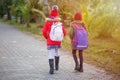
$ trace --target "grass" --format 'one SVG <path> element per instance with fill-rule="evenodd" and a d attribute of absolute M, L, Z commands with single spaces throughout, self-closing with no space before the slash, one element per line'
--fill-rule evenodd
<path fill-rule="evenodd" d="M 107 71 L 111 73 L 115 73 L 116 75 L 120 75 L 120 31 L 117 32 L 113 34 L 116 36 L 114 38 L 106 39 L 100 39 L 90 38 L 89 41 L 89 45 L 88 49 L 84 51 L 84 60 L 86 63 L 93 64 L 99 67 L 103 68 Z M 41 33 L 41 28 L 36 28 L 38 27 L 36 26 L 40 24 L 34 24 L 35 23 L 30 24 L 31 26 L 31 28 L 28 28 L 24 25 L 18 24 L 14 22 L 2 20 L 0 18 L 0 21 L 2 21 L 8 24 L 10 24 L 22 30 L 23 31 L 25 31 L 33 34 L 36 35 L 40 36 L 41 39 L 43 39 L 43 37 Z M 69 51 L 69 54 L 71 54 L 71 50 L 70 41 L 68 34 L 68 29 L 66 29 L 67 31 L 67 35 L 63 41 L 62 44 L 62 49 Z"/>
<path fill-rule="evenodd" d="M 86 50 L 84 56 L 85 54 L 85 60 L 86 62 L 94 64 L 101 67 L 110 72 L 120 75 L 120 46 L 119 48 L 120 44 L 119 41 L 115 40 L 107 40 L 93 39 L 95 40 L 90 40 L 90 44 L 88 49 Z"/>

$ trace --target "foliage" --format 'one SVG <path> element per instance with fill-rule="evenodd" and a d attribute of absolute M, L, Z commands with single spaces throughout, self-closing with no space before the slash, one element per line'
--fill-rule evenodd
<path fill-rule="evenodd" d="M 114 4 L 110 2 L 106 2 L 102 3 L 104 2 L 97 3 L 97 1 L 96 1 L 92 3 L 95 4 L 94 7 L 89 7 L 91 8 L 86 7 L 86 5 L 82 5 L 80 6 L 82 10 L 83 15 L 83 19 L 85 22 L 87 26 L 90 36 L 94 34 L 93 38 L 94 37 L 101 38 L 110 38 L 114 36 L 112 35 L 118 27 L 119 26 L 120 18 L 119 20 L 120 15 L 119 17 L 119 13 L 118 9 L 116 9 Z"/>
<path fill-rule="evenodd" d="M 30 4 L 31 9 L 33 12 L 32 13 L 34 16 L 33 17 L 37 17 L 37 18 L 40 17 L 40 14 L 43 17 L 43 15 L 46 15 L 43 13 L 43 7 L 44 7 L 44 4 L 43 3 L 39 3 L 39 0 L 30 0 L 28 2 Z M 38 12 L 39 13 L 39 17 L 38 14 L 36 12 Z M 39 12 L 41 12 L 41 13 L 39 13 Z M 38 11 L 40 11 L 38 12 Z M 34 11 L 35 11 L 35 12 Z M 42 14 L 41 14 L 42 13 Z"/>
<path fill-rule="evenodd" d="M 34 9 L 33 7 L 32 11 L 35 12 L 39 13 L 44 19 L 46 18 L 45 14 L 41 11 L 37 9 Z"/>
<path fill-rule="evenodd" d="M 42 10 L 43 6 L 42 5 L 44 4 L 39 5 L 39 2 L 38 4 L 39 0 L 29 0 L 28 3 L 29 3 L 31 8 L 33 8 Z"/>
<path fill-rule="evenodd" d="M 11 15 L 10 11 L 12 3 L 12 0 L 1 0 L 0 3 L 0 15 L 2 18 L 5 13 L 7 14 L 7 19 L 10 20 L 11 20 Z"/>
<path fill-rule="evenodd" d="M 15 16 L 16 21 L 17 23 L 18 17 L 22 16 L 22 12 L 21 7 L 25 5 L 25 1 L 23 0 L 13 0 L 12 11 L 12 15 Z"/>
<path fill-rule="evenodd" d="M 3 16 L 6 12 L 6 8 L 7 7 L 3 6 L 4 0 L 0 0 L 0 17 L 4 17 Z"/>
<path fill-rule="evenodd" d="M 109 37 L 107 38 L 112 37 L 112 34 L 118 26 L 119 21 L 120 22 L 118 18 L 119 17 L 119 13 L 118 15 L 117 10 L 114 10 L 114 7 L 112 3 L 105 4 L 107 3 L 103 4 L 104 3 L 100 4 L 96 7 L 94 11 L 94 12 L 90 15 L 94 17 L 92 20 L 92 22 L 90 26 L 93 28 L 91 29 L 95 29 L 95 27 L 98 33 L 98 37 L 102 37 L 104 38 L 107 37 L 105 38 Z"/>
<path fill-rule="evenodd" d="M 49 13 L 48 7 L 45 7 L 47 6 L 43 3 L 45 2 L 41 2 L 38 0 L 29 0 L 28 2 L 30 6 L 31 10 L 31 18 L 33 18 L 33 19 L 41 21 L 43 23 L 44 22 L 46 17 Z"/>
<path fill-rule="evenodd" d="M 27 5 L 21 7 L 22 12 L 22 16 L 23 16 L 25 23 L 26 21 L 27 27 L 30 27 L 29 23 L 31 18 L 30 11 L 31 13 L 31 9 L 29 4 L 25 4 Z"/>

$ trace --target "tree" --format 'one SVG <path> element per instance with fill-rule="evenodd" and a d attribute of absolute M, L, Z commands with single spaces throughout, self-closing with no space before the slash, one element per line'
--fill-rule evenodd
<path fill-rule="evenodd" d="M 29 29 L 30 25 L 29 23 L 31 18 L 30 12 L 31 14 L 31 9 L 29 4 L 27 4 L 21 7 L 22 12 L 22 16 L 27 25 L 26 25 Z"/>
<path fill-rule="evenodd" d="M 32 10 L 32 12 L 33 16 L 31 17 L 35 17 L 38 18 L 39 17 L 44 18 L 42 19 L 46 18 L 47 14 L 48 15 L 47 11 L 49 10 L 45 9 L 46 6 L 42 0 L 40 3 L 40 0 L 29 0 L 28 3 L 29 3 Z"/>
<path fill-rule="evenodd" d="M 4 5 L 3 7 L 4 0 L 0 0 L 0 17 L 3 17 L 6 12 L 6 9 Z"/>
<path fill-rule="evenodd" d="M 11 20 L 11 11 L 10 13 L 11 10 L 12 0 L 1 0 L 0 3 L 1 1 L 0 6 L 0 15 L 2 18 L 5 13 L 7 14 L 7 19 L 10 20 Z"/>
<path fill-rule="evenodd" d="M 22 10 L 21 9 L 23 8 L 20 8 L 26 4 L 25 1 L 26 0 L 13 0 L 12 10 L 12 14 L 15 16 L 16 22 L 18 21 L 18 17 L 20 17 L 20 23 L 23 24 L 24 23 L 22 15 Z"/>

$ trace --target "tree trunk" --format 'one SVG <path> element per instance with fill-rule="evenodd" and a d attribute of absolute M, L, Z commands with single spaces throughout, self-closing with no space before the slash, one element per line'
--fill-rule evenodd
<path fill-rule="evenodd" d="M 11 20 L 11 16 L 10 9 L 8 9 L 7 12 L 7 19 L 10 20 Z"/>
<path fill-rule="evenodd" d="M 20 24 L 24 24 L 24 21 L 22 16 L 20 16 Z"/>
<path fill-rule="evenodd" d="M 29 23 L 27 21 L 26 27 L 29 28 L 31 27 Z"/>

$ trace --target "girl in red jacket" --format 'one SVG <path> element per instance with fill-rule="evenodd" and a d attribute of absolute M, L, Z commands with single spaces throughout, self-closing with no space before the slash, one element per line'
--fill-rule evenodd
<path fill-rule="evenodd" d="M 51 28 L 51 27 L 54 21 L 54 23 L 55 23 L 60 21 L 61 19 L 57 16 L 59 15 L 58 12 L 58 6 L 54 5 L 53 7 L 52 5 L 52 10 L 50 14 L 50 18 L 47 18 L 46 23 L 45 22 L 44 26 L 42 30 L 42 33 L 44 37 L 47 41 L 47 48 L 49 51 L 49 63 L 50 69 L 49 73 L 52 74 L 54 74 L 54 57 L 55 59 L 55 70 L 56 70 L 60 69 L 58 68 L 59 64 L 59 61 L 60 55 L 58 51 L 59 48 L 61 48 L 61 41 L 54 41 L 50 39 L 50 34 L 49 36 Z M 63 23 L 62 25 L 61 23 L 62 27 L 63 35 L 65 36 L 66 35 L 66 31 L 65 31 Z"/>

